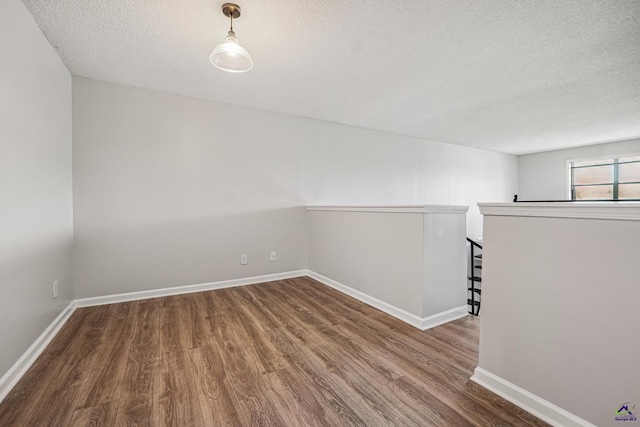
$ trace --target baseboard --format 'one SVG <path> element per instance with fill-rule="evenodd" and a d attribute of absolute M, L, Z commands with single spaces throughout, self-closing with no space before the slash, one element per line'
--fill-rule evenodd
<path fill-rule="evenodd" d="M 197 292 L 255 284 L 298 277 L 307 275 L 307 270 L 295 271 L 230 280 L 200 284 L 143 291 L 80 299 L 72 301 L 56 318 L 0 380 L 0 403 L 4 399 L 44 350 L 57 333 L 77 308 L 102 305 L 137 300 Z"/>
<path fill-rule="evenodd" d="M 1 403 L 11 390 L 27 371 L 51 341 L 73 313 L 76 308 L 75 302 L 73 300 L 52 322 L 38 338 L 33 343 L 20 358 L 0 379 L 0 401 Z"/>
<path fill-rule="evenodd" d="M 79 299 L 73 301 L 65 308 L 0 380 L 0 403 L 4 399 L 40 355 L 77 308 L 94 306 L 183 294 L 241 286 L 288 279 L 303 276 L 308 276 L 324 284 L 363 302 L 422 330 L 428 329 L 461 317 L 467 314 L 465 306 L 422 318 L 382 301 L 314 272 L 307 270 L 297 270 L 288 272 L 200 284 L 150 290 Z"/>
<path fill-rule="evenodd" d="M 74 300 L 78 307 L 85 307 L 94 306 L 161 297 L 214 290 L 232 287 L 243 286 L 267 282 L 288 279 L 307 275 L 307 270 L 294 271 L 243 278 L 199 284 L 149 290 L 85 298 Z"/>
<path fill-rule="evenodd" d="M 322 275 L 309 270 L 307 273 L 308 276 L 330 287 L 369 305 L 403 321 L 419 329 L 424 330 L 440 325 L 468 315 L 466 306 L 462 306 L 426 317 L 422 318 L 390 304 Z"/>
<path fill-rule="evenodd" d="M 428 316 L 421 319 L 421 324 L 420 329 L 425 330 L 450 322 L 469 315 L 467 305 L 461 306 Z"/>
<path fill-rule="evenodd" d="M 596 427 L 596 426 L 567 411 L 492 373 L 480 367 L 476 367 L 471 380 L 516 405 L 526 411 L 546 422 L 554 426 L 565 427 Z"/>

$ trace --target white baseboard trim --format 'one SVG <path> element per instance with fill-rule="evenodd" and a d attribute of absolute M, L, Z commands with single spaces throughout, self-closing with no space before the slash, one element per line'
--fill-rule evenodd
<path fill-rule="evenodd" d="M 307 270 L 294 271 L 230 280 L 208 283 L 126 293 L 73 300 L 54 320 L 12 367 L 0 379 L 0 403 L 4 399 L 40 355 L 77 308 L 95 306 L 130 301 L 167 296 L 212 290 L 240 286 L 255 284 L 298 277 L 307 275 Z"/>
<path fill-rule="evenodd" d="M 287 279 L 304 276 L 308 276 L 326 285 L 374 307 L 419 329 L 424 330 L 440 325 L 467 315 L 465 306 L 422 318 L 321 275 L 308 270 L 297 270 L 288 272 L 264 275 L 238 279 L 150 290 L 78 299 L 72 301 L 53 321 L 20 358 L 0 379 L 0 403 L 4 399 L 44 350 L 77 308 L 103 305 L 131 301 L 175 295 L 249 285 Z"/>
<path fill-rule="evenodd" d="M 322 275 L 309 270 L 307 273 L 308 276 L 330 287 L 369 305 L 403 321 L 423 331 L 465 316 L 468 314 L 466 306 L 462 306 L 426 317 L 422 318 L 390 304 Z"/>
<path fill-rule="evenodd" d="M 469 315 L 467 305 L 461 306 L 428 316 L 421 319 L 422 323 L 420 329 L 425 330 L 450 322 Z"/>
<path fill-rule="evenodd" d="M 33 343 L 18 360 L 0 379 L 0 402 L 2 402 L 7 395 L 32 365 L 59 331 L 76 309 L 75 301 L 72 301 L 52 322 L 38 338 Z"/>
<path fill-rule="evenodd" d="M 514 404 L 544 421 L 554 426 L 563 427 L 597 427 L 583 419 L 520 387 L 480 367 L 476 367 L 471 380 Z"/>
<path fill-rule="evenodd" d="M 94 297 L 84 298 L 75 300 L 77 307 L 86 307 L 117 303 L 146 299 L 206 291 L 248 285 L 293 278 L 307 275 L 307 270 L 289 271 L 288 272 L 264 275 L 245 278 L 198 284 L 133 292 Z"/>

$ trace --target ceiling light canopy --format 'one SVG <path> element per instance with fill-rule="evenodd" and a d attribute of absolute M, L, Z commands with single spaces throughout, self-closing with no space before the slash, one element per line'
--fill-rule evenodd
<path fill-rule="evenodd" d="M 214 48 L 210 56 L 210 60 L 214 66 L 225 71 L 236 73 L 246 72 L 253 68 L 253 61 L 247 50 L 240 46 L 233 30 L 233 19 L 238 18 L 241 14 L 241 10 L 238 5 L 230 3 L 226 3 L 222 5 L 222 13 L 231 19 L 231 26 L 225 41 Z"/>

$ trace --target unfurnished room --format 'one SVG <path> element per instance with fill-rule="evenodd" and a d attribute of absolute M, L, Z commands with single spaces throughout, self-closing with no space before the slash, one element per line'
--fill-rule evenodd
<path fill-rule="evenodd" d="M 0 426 L 546 426 L 587 427 L 640 426 L 639 262 L 640 258 L 640 0 L 548 0 L 256 1 L 1 0 L 0 19 Z"/>

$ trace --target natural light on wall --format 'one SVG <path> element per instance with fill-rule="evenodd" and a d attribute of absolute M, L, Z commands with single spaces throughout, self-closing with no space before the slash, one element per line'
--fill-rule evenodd
<path fill-rule="evenodd" d="M 569 161 L 570 174 L 571 200 L 623 200 L 640 199 L 640 156 L 630 156 L 605 159 L 582 161 Z"/>

